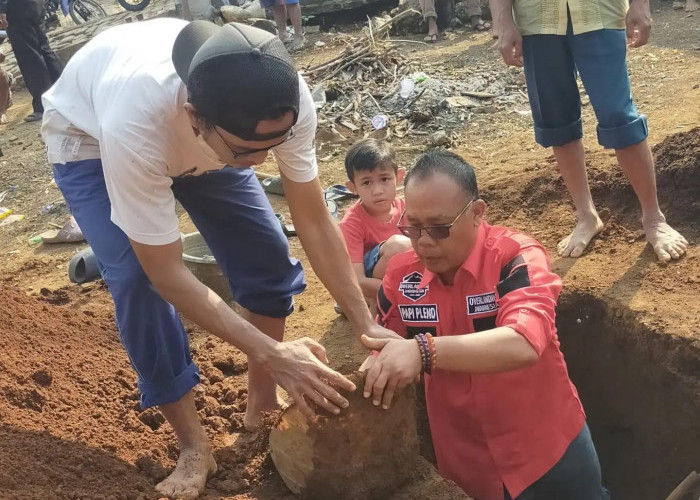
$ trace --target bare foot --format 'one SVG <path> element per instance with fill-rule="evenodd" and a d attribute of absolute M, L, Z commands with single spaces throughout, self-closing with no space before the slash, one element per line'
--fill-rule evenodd
<path fill-rule="evenodd" d="M 160 494 L 174 499 L 187 500 L 196 499 L 204 490 L 207 479 L 217 471 L 217 466 L 213 456 L 208 446 L 202 450 L 193 448 L 181 450 L 177 464 L 173 472 L 164 480 L 155 487 Z"/>
<path fill-rule="evenodd" d="M 697 2 L 696 0 L 686 0 L 685 7 L 685 11 L 688 12 L 692 12 L 700 10 L 700 6 Z"/>
<path fill-rule="evenodd" d="M 249 394 L 248 404 L 246 409 L 246 413 L 243 420 L 243 424 L 246 431 L 251 432 L 257 431 L 263 418 L 264 413 L 276 411 L 283 407 L 283 402 L 279 400 L 276 396 L 274 401 L 259 404 L 251 403 L 250 395 Z"/>
<path fill-rule="evenodd" d="M 686 253 L 688 242 L 683 236 L 667 224 L 664 217 L 647 221 L 643 221 L 643 225 L 647 239 L 653 248 L 659 260 L 663 262 L 668 262 L 673 259 L 676 260 Z"/>
<path fill-rule="evenodd" d="M 604 224 L 596 213 L 594 218 L 585 221 L 579 220 L 571 234 L 558 243 L 557 248 L 559 256 L 568 257 L 576 258 L 581 256 L 590 242 L 603 228 Z"/>

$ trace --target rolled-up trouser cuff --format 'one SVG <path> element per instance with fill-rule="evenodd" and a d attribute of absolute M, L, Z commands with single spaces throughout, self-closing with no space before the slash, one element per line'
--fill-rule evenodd
<path fill-rule="evenodd" d="M 640 115 L 636 119 L 624 125 L 612 128 L 603 128 L 599 125 L 597 129 L 598 143 L 606 149 L 623 149 L 629 146 L 640 143 L 648 137 L 648 127 L 646 115 Z"/>
<path fill-rule="evenodd" d="M 430 17 L 437 18 L 437 13 L 435 9 L 435 0 L 420 0 L 420 6 L 423 16 L 426 20 Z"/>
<path fill-rule="evenodd" d="M 140 404 L 143 409 L 151 407 L 175 402 L 179 400 L 195 386 L 199 383 L 200 379 L 198 368 L 192 361 L 183 372 L 175 378 L 158 382 L 143 382 L 139 380 L 138 387 L 141 394 Z"/>
<path fill-rule="evenodd" d="M 580 117 L 579 119 L 565 126 L 556 128 L 543 128 L 535 126 L 535 139 L 537 143 L 544 147 L 562 146 L 574 140 L 583 138 L 582 122 Z"/>

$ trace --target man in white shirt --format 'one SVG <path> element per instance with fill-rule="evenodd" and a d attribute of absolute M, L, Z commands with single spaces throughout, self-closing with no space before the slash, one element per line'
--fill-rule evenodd
<path fill-rule="evenodd" d="M 58 82 L 44 95 L 45 114 L 42 130 L 54 176 L 98 261 L 115 303 L 115 316 L 122 341 L 137 374 L 142 407 L 158 406 L 177 434 L 181 454 L 174 472 L 156 487 L 161 494 L 181 498 L 197 498 L 216 467 L 207 438 L 197 416 L 191 390 L 200 380 L 178 312 L 246 353 L 249 359 L 249 390 L 245 426 L 251 430 L 259 423 L 262 412 L 279 408 L 275 387 L 280 384 L 309 416 L 313 414 L 307 399 L 336 414 L 348 403 L 335 389 L 354 390 L 353 384 L 327 367 L 323 347 L 308 338 L 282 343 L 286 316 L 293 311 L 292 297 L 306 287 L 300 263 L 289 256 L 287 242 L 250 165 L 262 163 L 271 149 L 276 157 L 296 231 L 316 272 L 348 316 L 356 333 L 378 337 L 394 335 L 373 323 L 353 272 L 338 228 L 326 209 L 317 175 L 314 142 L 316 118 L 310 91 L 297 73 L 281 41 L 269 33 L 244 25 L 232 24 L 221 27 L 209 22 L 162 19 L 117 27 L 100 34 L 72 58 Z M 175 199 L 188 211 L 229 281 L 235 300 L 246 310 L 241 318 L 184 267 Z"/>

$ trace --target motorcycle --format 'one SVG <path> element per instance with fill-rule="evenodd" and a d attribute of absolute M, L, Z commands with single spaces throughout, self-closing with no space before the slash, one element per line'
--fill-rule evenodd
<path fill-rule="evenodd" d="M 69 15 L 76 24 L 80 25 L 96 19 L 103 18 L 107 15 L 103 8 L 99 4 L 93 0 L 46 0 L 46 11 L 44 23 L 46 29 L 59 26 L 58 12 L 60 8 L 64 16 Z"/>
<path fill-rule="evenodd" d="M 120 5 L 127 11 L 139 11 L 144 9 L 150 2 L 150 0 L 117 0 Z"/>

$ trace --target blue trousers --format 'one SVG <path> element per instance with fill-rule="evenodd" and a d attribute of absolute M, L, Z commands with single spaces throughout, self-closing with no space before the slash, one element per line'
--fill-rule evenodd
<path fill-rule="evenodd" d="M 610 494 L 601 484 L 601 471 L 597 455 L 588 426 L 584 423 L 583 429 L 568 447 L 563 456 L 547 473 L 516 497 L 515 500 L 610 500 Z M 513 500 L 506 489 L 504 493 L 504 500 Z"/>
<path fill-rule="evenodd" d="M 570 18 L 566 35 L 528 35 L 523 37 L 523 60 L 527 87 L 534 123 L 536 142 L 545 147 L 564 145 L 583 136 L 581 117 L 581 103 L 576 78 L 578 71 L 596 115 L 598 141 L 604 148 L 621 149 L 643 141 L 648 134 L 646 117 L 638 113 L 632 99 L 626 60 L 626 35 L 624 30 L 600 30 L 574 35 Z"/>
<path fill-rule="evenodd" d="M 176 402 L 199 382 L 199 372 L 191 357 L 187 335 L 174 307 L 162 299 L 148 279 L 140 265 L 125 233 L 110 221 L 111 204 L 106 189 L 101 160 L 97 159 L 53 165 L 54 177 L 87 241 L 97 257 L 100 270 L 114 300 L 116 321 L 121 341 L 137 374 L 142 408 Z M 211 249 L 213 255 L 229 281 L 234 298 L 240 305 L 254 313 L 272 317 L 285 317 L 293 311 L 293 296 L 303 291 L 306 285 L 301 264 L 289 256 L 288 242 L 282 233 L 280 225 L 252 169 L 239 169 L 228 167 L 222 170 L 194 176 L 173 179 L 172 189 L 176 198 L 186 210 Z"/>

